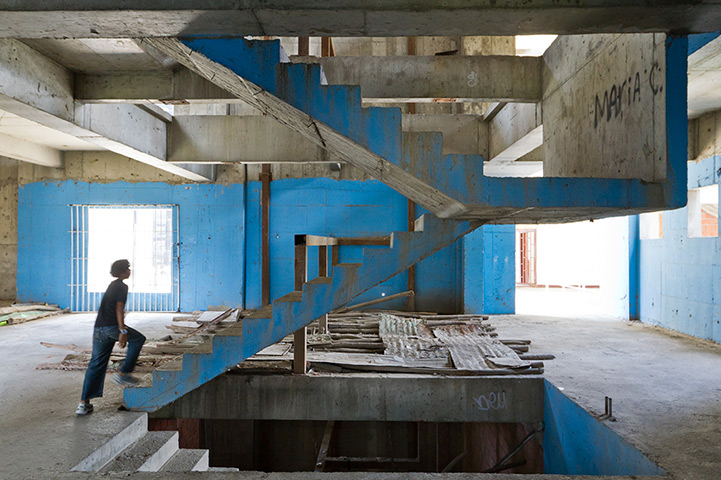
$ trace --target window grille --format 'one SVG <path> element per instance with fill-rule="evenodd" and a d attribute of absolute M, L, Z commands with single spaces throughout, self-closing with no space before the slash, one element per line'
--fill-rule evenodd
<path fill-rule="evenodd" d="M 125 258 L 130 261 L 132 274 L 125 282 L 129 287 L 126 311 L 179 311 L 179 260 L 178 205 L 70 205 L 71 225 L 71 277 L 69 286 L 71 291 L 71 310 L 80 312 L 97 310 L 107 286 L 113 279 L 109 273 L 112 261 Z"/>

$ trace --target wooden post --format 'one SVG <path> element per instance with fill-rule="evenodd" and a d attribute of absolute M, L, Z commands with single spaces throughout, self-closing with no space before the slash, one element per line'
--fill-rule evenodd
<path fill-rule="evenodd" d="M 298 55 L 301 56 L 308 56 L 309 54 L 309 37 L 298 37 Z"/>
<path fill-rule="evenodd" d="M 338 264 L 339 262 L 339 245 L 332 245 L 331 248 L 331 265 L 334 266 Z"/>
<path fill-rule="evenodd" d="M 327 246 L 323 245 L 324 246 L 319 246 L 319 277 L 328 277 L 328 257 Z"/>
<path fill-rule="evenodd" d="M 414 231 L 415 225 L 415 203 L 409 199 L 408 202 L 408 231 Z M 408 277 L 407 290 L 415 292 L 416 285 L 415 284 L 416 277 L 415 274 L 415 265 L 408 268 Z M 408 307 L 409 311 L 415 311 L 415 295 L 408 297 Z"/>
<path fill-rule="evenodd" d="M 328 57 L 335 56 L 334 46 L 331 37 L 321 37 L 321 57 Z"/>
<path fill-rule="evenodd" d="M 307 247 L 304 235 L 295 235 L 295 266 L 294 291 L 302 291 L 302 285 L 306 282 L 307 274 Z M 294 349 L 293 372 L 297 374 L 306 374 L 306 355 L 307 337 L 306 326 L 294 332 Z"/>
<path fill-rule="evenodd" d="M 271 176 L 270 164 L 263 164 L 261 173 L 262 193 L 261 191 L 262 223 L 262 281 L 262 305 L 270 305 L 270 247 L 269 224 L 270 188 Z"/>

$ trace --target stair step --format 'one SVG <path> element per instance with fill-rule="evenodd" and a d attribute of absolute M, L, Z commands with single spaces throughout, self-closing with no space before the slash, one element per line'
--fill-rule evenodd
<path fill-rule="evenodd" d="M 258 310 L 257 310 L 250 315 L 244 318 L 246 319 L 269 318 L 273 317 L 272 316 L 272 305 L 268 305 Z"/>
<path fill-rule="evenodd" d="M 167 463 L 161 469 L 162 472 L 178 472 L 201 471 L 208 471 L 209 465 L 209 451 L 202 449 L 179 449 Z"/>
<path fill-rule="evenodd" d="M 303 298 L 303 292 L 301 291 L 293 291 L 277 299 L 276 302 L 298 302 L 302 300 Z"/>
<path fill-rule="evenodd" d="M 97 472 L 115 458 L 123 451 L 143 437 L 148 431 L 148 415 L 143 413 L 130 423 L 123 430 L 93 452 L 74 467 L 71 471 L 76 471 Z"/>
<path fill-rule="evenodd" d="M 307 282 L 306 281 L 306 285 L 328 284 L 331 284 L 333 280 L 332 277 L 317 277 L 313 279 Z"/>
<path fill-rule="evenodd" d="M 153 431 L 148 433 L 134 444 L 122 452 L 101 471 L 102 473 L 115 472 L 134 472 L 138 471 L 157 472 L 175 453 L 178 449 L 178 432 L 162 431 Z"/>

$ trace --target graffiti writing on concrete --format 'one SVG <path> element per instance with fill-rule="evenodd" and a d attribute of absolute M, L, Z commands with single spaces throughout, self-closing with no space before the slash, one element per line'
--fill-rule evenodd
<path fill-rule="evenodd" d="M 478 86 L 479 82 L 478 76 L 475 71 L 471 71 L 467 76 L 467 83 L 468 87 L 474 87 Z"/>
<path fill-rule="evenodd" d="M 505 392 L 491 392 L 487 395 L 480 395 L 477 397 L 473 397 L 478 409 L 483 411 L 494 410 L 501 410 L 505 409 L 507 405 Z"/>
<path fill-rule="evenodd" d="M 624 81 L 614 84 L 611 88 L 604 91 L 603 94 L 598 93 L 595 95 L 594 108 L 594 128 L 597 128 L 600 122 L 604 121 L 608 122 L 622 115 L 625 107 L 629 109 L 634 103 L 641 103 L 643 83 L 641 71 L 634 74 L 622 80 Z M 663 91 L 663 87 L 657 75 L 660 71 L 659 65 L 655 62 L 649 71 L 644 71 L 642 75 L 647 76 L 647 82 L 651 95 L 654 96 Z"/>

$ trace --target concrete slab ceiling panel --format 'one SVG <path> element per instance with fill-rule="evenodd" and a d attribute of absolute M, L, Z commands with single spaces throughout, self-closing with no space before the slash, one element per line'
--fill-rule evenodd
<path fill-rule="evenodd" d="M 617 1 L 611 6 L 604 0 L 584 0 L 569 4 L 548 0 L 537 1 L 530 4 L 521 0 L 510 1 L 501 6 L 491 1 L 480 2 L 469 8 L 467 2 L 456 0 L 440 4 L 431 0 L 410 4 L 402 0 L 372 4 L 359 0 L 344 3 L 340 8 L 336 2 L 288 2 L 281 0 L 244 2 L 241 7 L 236 2 L 221 0 L 209 2 L 198 0 L 185 1 L 181 6 L 174 0 L 155 1 L 150 4 L 144 0 L 116 1 L 91 0 L 78 5 L 59 0 L 45 1 L 36 0 L 24 2 L 5 1 L 0 4 L 0 32 L 7 37 L 41 38 L 58 38 L 170 36 L 211 34 L 231 35 L 243 32 L 248 35 L 311 36 L 315 35 L 356 36 L 476 35 L 482 31 L 484 35 L 549 34 L 680 31 L 694 33 L 716 31 L 718 27 L 716 20 L 721 14 L 721 6 L 715 3 L 692 1 L 669 2 L 658 5 L 646 5 L 630 0 Z"/>

